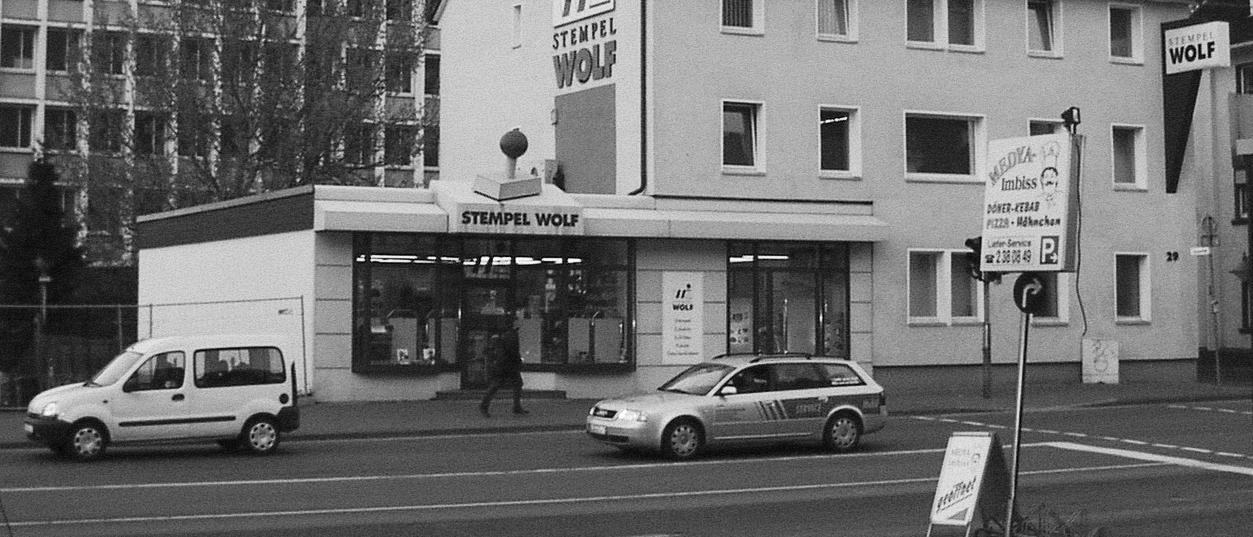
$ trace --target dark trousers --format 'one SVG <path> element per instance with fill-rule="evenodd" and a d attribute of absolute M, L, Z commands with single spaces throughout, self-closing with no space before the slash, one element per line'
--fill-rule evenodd
<path fill-rule="evenodd" d="M 504 386 L 511 386 L 513 390 L 513 409 L 518 410 L 522 409 L 521 402 L 522 382 L 518 379 L 497 378 L 492 380 L 483 399 L 480 404 L 480 408 L 484 410 L 488 409 L 493 398 L 498 390 Z"/>

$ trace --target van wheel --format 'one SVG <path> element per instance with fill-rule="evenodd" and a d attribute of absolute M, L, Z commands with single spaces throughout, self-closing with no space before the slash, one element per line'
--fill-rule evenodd
<path fill-rule="evenodd" d="M 259 417 L 250 421 L 244 428 L 242 438 L 243 443 L 249 451 L 255 454 L 268 454 L 274 452 L 280 442 L 280 435 L 274 419 L 266 417 Z"/>
<path fill-rule="evenodd" d="M 839 452 L 845 452 L 850 451 L 858 446 L 860 442 L 862 428 L 858 419 L 847 412 L 842 412 L 830 418 L 824 430 L 823 441 L 828 450 Z"/>
<path fill-rule="evenodd" d="M 102 426 L 91 422 L 87 422 L 74 425 L 61 449 L 65 454 L 78 461 L 88 461 L 95 460 L 103 456 L 107 446 L 107 434 Z"/>

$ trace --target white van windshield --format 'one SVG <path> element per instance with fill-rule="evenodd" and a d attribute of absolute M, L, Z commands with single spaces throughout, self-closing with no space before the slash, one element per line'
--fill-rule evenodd
<path fill-rule="evenodd" d="M 118 381 L 135 362 L 142 357 L 142 354 L 134 351 L 125 351 L 114 358 L 94 376 L 91 380 L 87 382 L 87 385 L 105 386 L 110 385 Z"/>

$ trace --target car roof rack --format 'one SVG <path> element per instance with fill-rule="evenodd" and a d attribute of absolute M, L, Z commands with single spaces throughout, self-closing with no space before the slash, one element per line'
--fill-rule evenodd
<path fill-rule="evenodd" d="M 766 359 L 803 358 L 807 360 L 812 359 L 812 355 L 810 353 L 798 352 L 783 352 L 781 353 L 776 353 L 760 354 L 750 361 L 750 363 L 754 363 Z"/>

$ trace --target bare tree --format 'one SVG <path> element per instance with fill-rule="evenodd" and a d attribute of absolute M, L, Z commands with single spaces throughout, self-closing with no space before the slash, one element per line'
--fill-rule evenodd
<path fill-rule="evenodd" d="M 60 156 L 57 163 L 84 186 L 79 206 L 89 208 L 79 215 L 90 229 L 116 229 L 114 244 L 127 263 L 134 250 L 131 231 L 137 215 L 307 184 L 383 185 L 386 166 L 410 166 L 421 184 L 423 135 L 436 132 L 438 102 L 424 98 L 414 83 L 422 72 L 428 29 L 422 0 L 175 0 L 167 6 L 136 5 L 112 19 L 98 3 L 82 40 L 81 64 L 64 90 L 77 115 L 76 152 Z"/>

